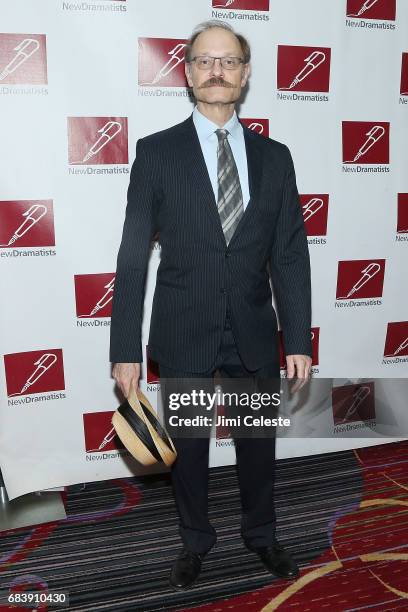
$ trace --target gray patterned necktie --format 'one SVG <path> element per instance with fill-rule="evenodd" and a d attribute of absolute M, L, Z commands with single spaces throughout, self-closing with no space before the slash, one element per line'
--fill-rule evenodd
<path fill-rule="evenodd" d="M 218 192 L 218 200 L 217 205 L 222 227 L 227 244 L 229 243 L 244 212 L 242 192 L 237 168 L 230 145 L 227 138 L 229 132 L 225 129 L 217 129 L 215 132 L 218 138 L 217 162 Z"/>

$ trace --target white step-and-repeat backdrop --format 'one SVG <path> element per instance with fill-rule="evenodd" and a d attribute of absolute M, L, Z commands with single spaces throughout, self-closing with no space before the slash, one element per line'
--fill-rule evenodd
<path fill-rule="evenodd" d="M 33 490 L 144 472 L 132 462 L 113 435 L 109 418 L 118 404 L 108 362 L 109 329 L 116 260 L 124 217 L 128 180 L 138 138 L 184 120 L 194 108 L 182 73 L 185 41 L 197 23 L 212 18 L 224 20 L 246 35 L 252 44 L 253 66 L 250 87 L 238 112 L 249 128 L 288 144 L 294 159 L 312 262 L 314 377 L 344 379 L 351 404 L 341 401 L 346 414 L 330 411 L 332 429 L 350 420 L 358 438 L 279 439 L 278 456 L 294 456 L 384 442 L 370 430 L 380 395 L 400 428 L 400 437 L 407 437 L 405 397 L 401 385 L 381 383 L 381 379 L 408 377 L 408 285 L 406 281 L 408 237 L 408 4 L 402 0 L 187 0 L 144 2 L 137 0 L 15 0 L 0 6 L 0 137 L 1 183 L 0 187 L 1 353 L 0 466 L 11 498 Z M 211 441 L 211 466 L 234 462 L 233 442 L 222 433 Z M 143 331 L 146 345 L 151 302 L 161 247 L 154 241 L 148 277 Z M 149 361 L 146 347 L 142 388 L 154 402 L 158 386 L 156 365 Z M 357 377 L 374 378 L 362 390 Z M 365 406 L 363 412 L 350 409 L 356 401 Z"/>

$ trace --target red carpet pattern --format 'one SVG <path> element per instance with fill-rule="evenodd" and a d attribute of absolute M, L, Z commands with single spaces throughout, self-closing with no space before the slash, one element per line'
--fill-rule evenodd
<path fill-rule="evenodd" d="M 119 611 L 181 610 L 210 611 L 234 610 L 315 612 L 322 610 L 333 612 L 408 610 L 408 441 L 348 451 L 277 461 L 276 501 L 279 540 L 291 551 L 301 567 L 300 577 L 293 582 L 278 579 L 267 573 L 256 556 L 245 549 L 239 537 L 240 504 L 235 467 L 228 466 L 210 469 L 210 517 L 218 535 L 217 544 L 205 559 L 200 577 L 193 589 L 183 592 L 174 591 L 167 585 L 170 566 L 180 547 L 177 529 L 177 518 L 168 474 L 86 484 L 85 488 L 69 487 L 65 497 L 68 518 L 63 521 L 2 533 L 0 540 L 0 588 L 12 590 L 52 589 L 70 591 L 70 610 L 93 612 L 100 610 Z M 45 606 L 36 609 L 45 612 L 52 609 Z"/>

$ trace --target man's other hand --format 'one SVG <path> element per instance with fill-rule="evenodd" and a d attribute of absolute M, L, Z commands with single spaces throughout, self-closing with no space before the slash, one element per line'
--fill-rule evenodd
<path fill-rule="evenodd" d="M 287 371 L 287 378 L 292 379 L 296 374 L 297 378 L 296 382 L 291 389 L 291 393 L 295 392 L 305 385 L 310 375 L 312 359 L 309 355 L 286 355 Z"/>
<path fill-rule="evenodd" d="M 128 398 L 131 388 L 133 387 L 136 393 L 139 385 L 140 371 L 140 363 L 115 363 L 112 370 L 112 376 L 115 380 L 122 392 L 125 397 Z"/>

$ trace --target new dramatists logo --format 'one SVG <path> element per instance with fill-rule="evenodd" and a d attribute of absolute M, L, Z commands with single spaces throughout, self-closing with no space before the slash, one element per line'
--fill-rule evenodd
<path fill-rule="evenodd" d="M 397 223 L 397 234 L 403 234 L 408 233 L 408 193 L 398 193 L 398 200 Z"/>
<path fill-rule="evenodd" d="M 399 322 L 392 322 L 388 323 L 384 351 L 384 357 L 387 358 L 408 356 L 408 321 L 403 321 Z"/>
<path fill-rule="evenodd" d="M 325 236 L 327 233 L 327 224 L 328 212 L 329 194 L 300 194 L 300 201 L 307 234 L 307 236 Z"/>
<path fill-rule="evenodd" d="M 51 391 L 64 390 L 65 386 L 62 349 L 47 349 L 47 350 L 23 352 L 4 355 L 4 359 L 7 389 L 8 397 L 42 393 Z"/>
<path fill-rule="evenodd" d="M 68 117 L 68 150 L 69 164 L 74 165 L 128 164 L 128 126 L 126 117 Z"/>
<path fill-rule="evenodd" d="M 216 439 L 231 439 L 232 437 L 230 428 L 227 424 L 226 420 L 222 420 L 218 425 L 218 420 L 222 417 L 227 418 L 226 412 L 225 410 L 225 406 L 219 403 L 216 407 L 216 416 L 217 420 L 216 429 Z"/>
<path fill-rule="evenodd" d="M 212 0 L 212 8 L 218 8 L 238 10 L 269 11 L 269 0 Z"/>
<path fill-rule="evenodd" d="M 401 75 L 400 94 L 404 96 L 408 96 L 408 52 L 403 52 L 402 55 L 401 71 Z"/>
<path fill-rule="evenodd" d="M 278 45 L 277 68 L 277 88 L 281 91 L 329 92 L 331 49 L 320 47 L 288 46 Z"/>
<path fill-rule="evenodd" d="M 78 318 L 94 318 L 111 317 L 114 286 L 115 274 L 111 273 L 102 273 L 98 274 L 74 275 L 76 304 L 76 314 Z"/>
<path fill-rule="evenodd" d="M 240 118 L 240 121 L 247 127 L 253 131 L 258 133 L 266 137 L 269 137 L 269 119 L 251 118 Z"/>
<path fill-rule="evenodd" d="M 12 34 L 0 33 L 0 84 L 43 85 L 47 83 L 46 36 L 41 34 Z"/>
<path fill-rule="evenodd" d="M 94 14 L 104 12 L 116 13 L 121 12 L 126 12 L 127 8 L 125 4 L 126 0 L 102 0 L 99 2 L 95 0 L 83 0 L 65 1 L 62 2 L 62 9 L 66 11 L 91 12 Z"/>
<path fill-rule="evenodd" d="M 343 164 L 389 164 L 389 140 L 390 122 L 366 122 L 342 121 L 342 128 L 343 158 Z"/>
<path fill-rule="evenodd" d="M 147 344 L 146 348 L 147 364 L 146 368 L 147 384 L 160 384 L 159 369 L 157 362 L 153 361 L 149 354 L 149 348 Z"/>
<path fill-rule="evenodd" d="M 4 201 L 0 202 L 0 248 L 55 246 L 53 204 L 52 200 L 20 200 L 16 201 Z"/>
<path fill-rule="evenodd" d="M 396 16 L 396 0 L 347 0 L 347 16 L 349 17 L 369 19 L 380 20 L 395 20 Z"/>
<path fill-rule="evenodd" d="M 336 295 L 336 300 L 344 300 L 366 298 L 382 297 L 383 289 L 385 265 L 385 259 L 338 261 L 338 273 Z"/>
<path fill-rule="evenodd" d="M 341 425 L 363 421 L 367 421 L 375 419 L 375 408 L 374 385 L 373 381 L 361 384 L 349 385 L 332 388 L 332 401 L 334 424 Z"/>
<path fill-rule="evenodd" d="M 139 86 L 152 87 L 187 87 L 187 83 L 184 72 L 184 64 L 186 40 L 182 39 L 146 38 L 138 38 L 139 49 L 138 70 L 138 82 Z"/>
<path fill-rule="evenodd" d="M 104 411 L 106 412 L 84 413 L 83 417 L 85 448 L 87 453 L 102 452 L 117 450 L 123 450 L 124 446 L 116 434 L 111 422 L 113 411 Z"/>

